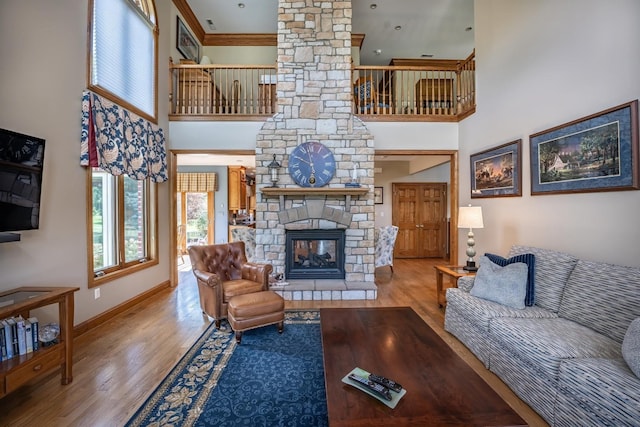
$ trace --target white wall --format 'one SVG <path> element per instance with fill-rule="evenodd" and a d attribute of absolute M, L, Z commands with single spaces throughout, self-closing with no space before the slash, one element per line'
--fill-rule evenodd
<path fill-rule="evenodd" d="M 94 300 L 92 291 L 87 288 L 86 170 L 79 165 L 81 95 L 86 86 L 86 34 L 88 2 L 73 0 L 0 1 L 0 91 L 3 106 L 0 112 L 0 127 L 44 138 L 46 142 L 41 210 L 40 230 L 22 232 L 22 241 L 0 244 L 0 291 L 27 285 L 42 286 L 78 286 L 81 290 L 75 294 L 75 324 L 80 323 L 169 279 L 168 184 L 159 185 L 159 230 L 160 264 L 122 279 L 101 286 L 101 299 Z M 167 68 L 160 65 L 159 100 L 167 99 Z M 168 27 L 168 2 L 158 1 L 161 31 Z M 167 103 L 159 101 L 160 126 L 167 130 Z M 161 33 L 160 52 L 168 52 L 168 32 Z M 168 63 L 168 55 L 160 54 L 159 65 Z"/>
<path fill-rule="evenodd" d="M 640 94 L 640 26 L 636 23 L 640 13 L 640 3 L 636 0 L 574 0 L 570 1 L 540 0 L 519 1 L 501 0 L 475 1 L 477 112 L 460 124 L 460 206 L 469 203 L 483 207 L 485 229 L 475 230 L 477 254 L 491 251 L 505 255 L 512 244 L 523 244 L 569 252 L 583 258 L 640 267 L 640 226 L 638 214 L 640 210 L 640 192 L 632 191 L 530 196 L 529 135 L 639 98 Z M 523 139 L 523 196 L 515 198 L 470 199 L 469 154 L 514 140 Z M 461 230 L 459 236 L 460 262 L 464 259 L 465 237 Z"/>

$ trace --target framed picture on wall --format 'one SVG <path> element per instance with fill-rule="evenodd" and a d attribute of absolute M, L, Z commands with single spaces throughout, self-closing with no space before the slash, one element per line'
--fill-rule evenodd
<path fill-rule="evenodd" d="M 534 134 L 530 136 L 531 182 L 531 195 L 604 191 L 639 190 L 638 100 L 637 100 Z"/>
<path fill-rule="evenodd" d="M 383 204 L 383 187 L 374 187 L 374 204 Z"/>
<path fill-rule="evenodd" d="M 471 164 L 471 198 L 508 197 L 517 197 L 522 195 L 522 140 L 520 139 L 478 153 L 472 154 L 470 158 Z"/>
<path fill-rule="evenodd" d="M 199 61 L 199 46 L 195 38 L 188 30 L 185 24 L 181 20 L 179 16 L 177 16 L 177 28 L 176 35 L 177 33 L 176 47 L 180 54 L 184 56 L 187 60 L 192 60 L 196 63 L 200 62 Z"/>

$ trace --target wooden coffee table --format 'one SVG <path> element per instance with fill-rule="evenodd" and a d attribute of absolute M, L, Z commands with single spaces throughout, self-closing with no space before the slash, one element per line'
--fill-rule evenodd
<path fill-rule="evenodd" d="M 524 426 L 526 422 L 409 307 L 391 308 L 324 308 L 320 310 L 325 377 L 329 422 L 330 426 L 414 426 L 418 425 L 439 426 Z M 356 367 L 390 378 L 400 383 L 407 392 L 393 410 L 374 398 L 351 386 L 343 383 L 341 379 Z"/>

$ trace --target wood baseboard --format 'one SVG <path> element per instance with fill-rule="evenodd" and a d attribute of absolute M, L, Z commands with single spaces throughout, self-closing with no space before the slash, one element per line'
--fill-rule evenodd
<path fill-rule="evenodd" d="M 144 301 L 153 296 L 171 288 L 171 284 L 169 280 L 167 280 L 152 288 L 106 311 L 75 326 L 73 332 L 75 338 L 104 323 L 112 319 L 119 314 Z"/>

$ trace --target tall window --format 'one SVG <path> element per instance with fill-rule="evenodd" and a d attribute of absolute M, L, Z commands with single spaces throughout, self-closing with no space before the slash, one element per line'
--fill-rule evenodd
<path fill-rule="evenodd" d="M 91 223 L 93 254 L 93 272 L 95 278 L 105 277 L 112 273 L 143 265 L 152 260 L 155 250 L 151 243 L 156 240 L 150 237 L 155 235 L 155 184 L 150 184 L 148 180 L 140 181 L 134 180 L 126 176 L 114 176 L 94 167 L 91 172 L 91 188 L 92 200 Z"/>
<path fill-rule="evenodd" d="M 157 30 L 154 0 L 92 0 L 89 5 L 91 30 L 89 68 L 89 89 L 157 124 Z M 125 175 L 115 176 L 97 168 L 88 168 L 88 185 L 90 189 L 89 224 L 90 246 L 92 253 L 90 268 L 91 275 L 90 286 L 96 286 L 104 282 L 157 263 L 157 213 L 156 184 L 149 179 L 135 180 Z"/>
<path fill-rule="evenodd" d="M 91 12 L 91 28 L 90 89 L 135 112 L 153 122 L 157 122 L 157 98 L 156 94 L 157 68 L 157 31 L 155 11 L 153 0 L 93 0 Z"/>

